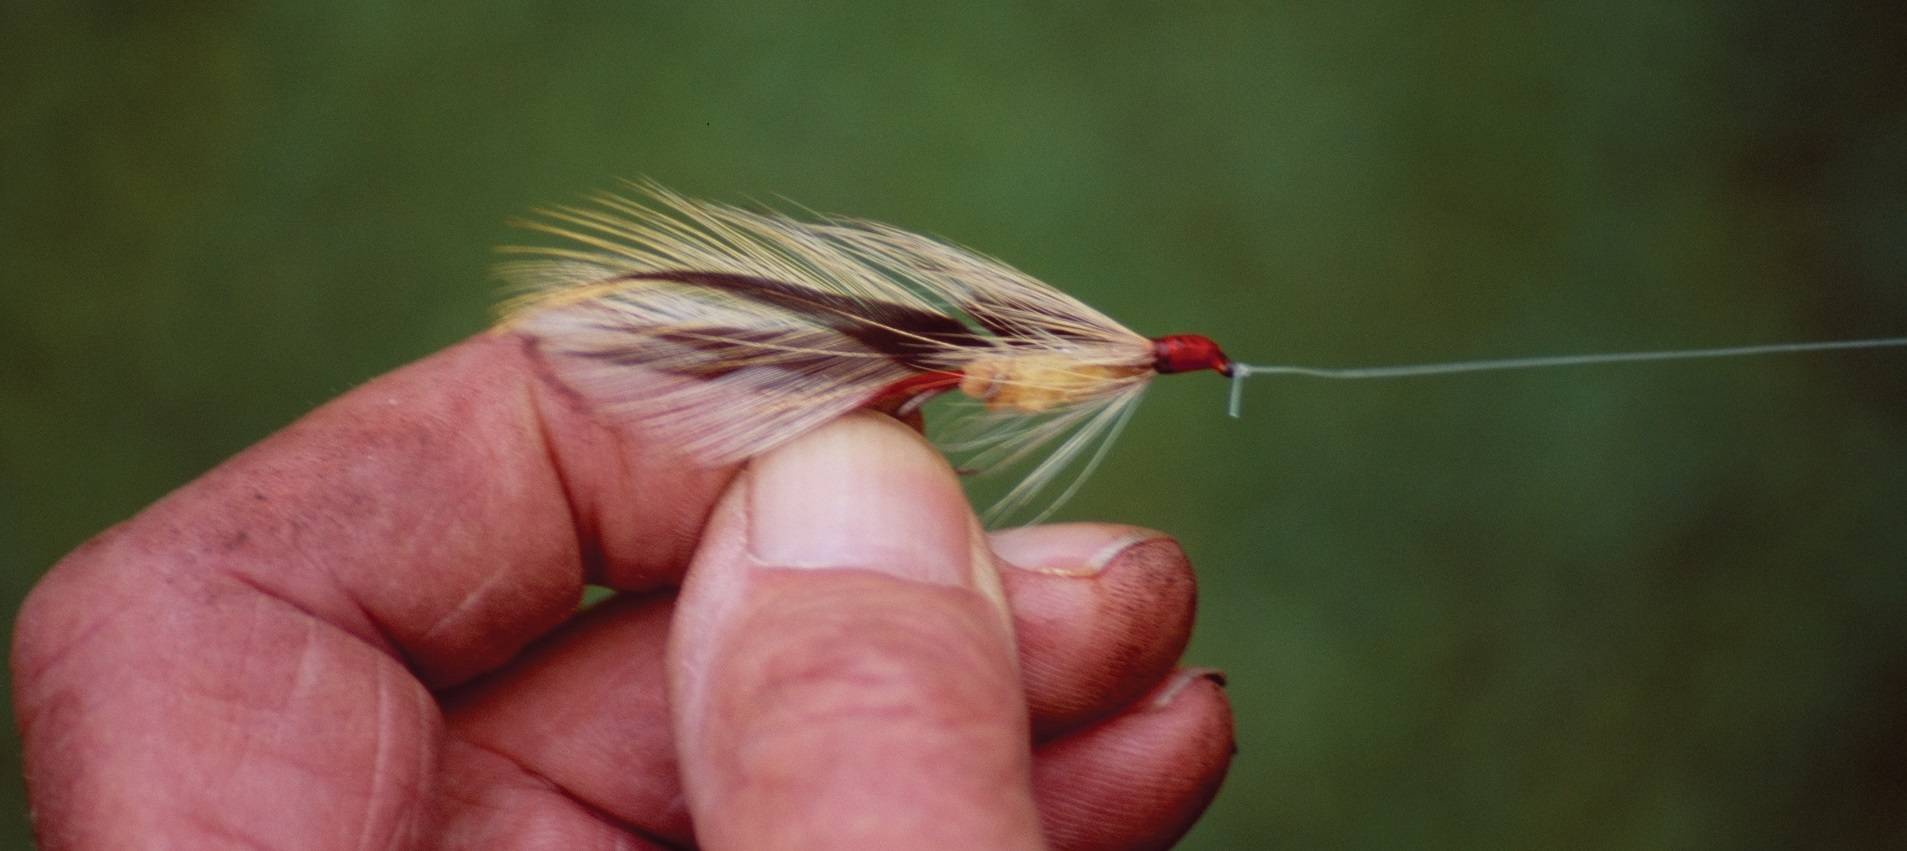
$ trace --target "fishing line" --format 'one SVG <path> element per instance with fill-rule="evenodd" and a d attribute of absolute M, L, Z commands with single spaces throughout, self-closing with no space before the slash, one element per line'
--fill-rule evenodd
<path fill-rule="evenodd" d="M 1402 378 L 1477 372 L 1642 362 L 1735 357 L 1816 351 L 1907 347 L 1907 336 L 1837 341 L 1785 343 L 1704 349 L 1631 352 L 1473 360 L 1392 366 L 1337 368 L 1290 365 L 1256 365 L 1233 363 L 1228 412 L 1235 419 L 1241 414 L 1244 379 L 1256 375 L 1285 375 L 1336 380 Z"/>

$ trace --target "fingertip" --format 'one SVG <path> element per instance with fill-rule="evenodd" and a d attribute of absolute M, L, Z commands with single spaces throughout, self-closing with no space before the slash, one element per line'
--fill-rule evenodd
<path fill-rule="evenodd" d="M 1187 669 L 1176 672 L 1131 711 L 1043 747 L 1036 756 L 1034 773 L 1036 793 L 1047 838 L 1054 848 L 1064 850 L 1169 848 L 1185 835 L 1214 798 L 1236 751 L 1233 719 L 1221 677 L 1210 669 Z"/>
<path fill-rule="evenodd" d="M 1064 524 L 997 532 L 991 539 L 996 553 L 1009 567 L 1001 572 L 1012 604 L 1026 691 L 1036 734 L 1045 738 L 1092 723 L 1138 701 L 1171 671 L 1189 640 L 1195 609 L 1196 584 L 1189 560 L 1174 540 L 1154 531 L 1109 524 Z"/>

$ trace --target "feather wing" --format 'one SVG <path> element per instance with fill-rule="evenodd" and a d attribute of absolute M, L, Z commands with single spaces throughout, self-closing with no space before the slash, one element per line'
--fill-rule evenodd
<path fill-rule="evenodd" d="M 1099 312 L 999 261 L 929 238 L 872 222 L 836 219 L 817 224 L 688 199 L 653 184 L 641 184 L 642 200 L 604 194 L 587 205 L 550 208 L 523 226 L 559 239 L 559 245 L 504 249 L 526 257 L 499 268 L 519 293 L 505 305 L 503 325 L 535 335 L 558 353 L 563 378 L 607 410 L 708 464 L 740 462 L 874 400 L 897 383 L 927 373 L 955 374 L 978 359 L 1038 352 L 1087 367 L 1117 367 L 1127 372 L 1150 363 L 1152 344 Z M 1129 416 L 1151 373 L 1123 375 L 1085 397 L 1040 416 L 971 412 L 959 418 L 944 446 L 978 468 L 1032 467 L 989 516 L 1009 515 L 1033 501 L 1083 457 L 1080 479 L 1098 463 L 1108 439 Z M 1034 463 L 1034 453 L 1051 444 L 1055 451 Z M 1078 489 L 1078 479 L 1051 506 Z"/>
<path fill-rule="evenodd" d="M 736 462 L 766 450 L 861 405 L 888 386 L 919 372 L 902 359 L 832 327 L 834 317 L 762 304 L 718 290 L 668 281 L 644 280 L 608 283 L 631 273 L 624 266 L 574 260 L 513 263 L 505 272 L 516 280 L 550 286 L 545 297 L 520 304 L 508 324 L 536 336 L 557 352 L 564 379 L 608 411 L 712 466 Z"/>

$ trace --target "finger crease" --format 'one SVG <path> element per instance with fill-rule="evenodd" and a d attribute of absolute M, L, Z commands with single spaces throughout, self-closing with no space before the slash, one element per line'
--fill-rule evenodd
<path fill-rule="evenodd" d="M 542 453 L 557 482 L 574 537 L 582 582 L 588 584 L 601 574 L 603 558 L 597 532 L 579 509 L 571 480 L 558 452 L 537 389 L 538 385 L 562 388 L 533 340 L 526 338 L 523 343 L 524 352 L 531 364 L 533 377 L 524 383 L 524 400 Z"/>
<path fill-rule="evenodd" d="M 695 846 L 667 839 L 650 829 L 623 819 L 578 796 L 566 787 L 507 752 L 476 740 L 458 737 L 462 744 L 506 762 L 527 778 L 577 806 L 580 810 L 608 826 L 630 834 L 644 841 L 672 851 L 691 851 Z"/>
<path fill-rule="evenodd" d="M 326 617 L 300 601 L 240 571 L 225 574 L 227 578 L 269 600 L 293 610 L 318 623 L 331 626 L 396 660 L 408 670 L 415 670 L 402 645 L 374 614 L 350 593 L 342 595 L 358 610 L 364 624 L 369 626 L 369 634 Z"/>

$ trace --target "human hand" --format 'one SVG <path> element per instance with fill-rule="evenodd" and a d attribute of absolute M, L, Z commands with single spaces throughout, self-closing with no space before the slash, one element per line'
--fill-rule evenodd
<path fill-rule="evenodd" d="M 1211 799 L 1231 754 L 1231 721 L 1217 681 L 1173 667 L 1190 630 L 1193 580 L 1182 553 L 1169 539 L 1125 527 L 1077 523 L 982 536 L 946 464 L 910 431 L 875 415 L 853 415 L 759 458 L 744 471 L 698 469 L 605 424 L 551 379 L 535 350 L 512 337 L 483 336 L 386 376 L 334 401 L 85 545 L 48 573 L 20 614 L 11 658 L 36 829 L 45 848 L 500 848 L 1157 848 L 1173 842 Z M 622 592 L 579 615 L 585 582 Z"/>

